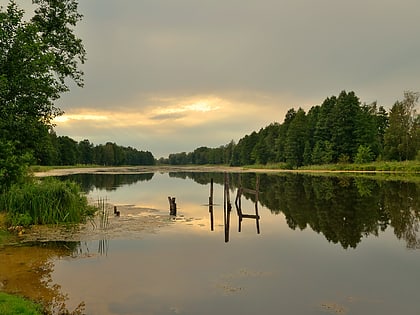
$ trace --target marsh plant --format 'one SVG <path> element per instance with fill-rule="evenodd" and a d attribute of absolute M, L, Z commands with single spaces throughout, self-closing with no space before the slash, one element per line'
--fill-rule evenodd
<path fill-rule="evenodd" d="M 16 226 L 20 225 L 25 226 L 36 224 L 80 223 L 85 221 L 87 216 L 92 216 L 96 211 L 96 207 L 88 204 L 87 197 L 82 193 L 79 185 L 70 181 L 63 181 L 53 178 L 48 178 L 44 180 L 32 182 L 19 185 L 14 185 L 6 192 L 0 195 L 0 210 L 5 211 L 7 215 L 7 220 L 9 225 Z"/>
<path fill-rule="evenodd" d="M 108 206 L 107 199 L 105 198 L 100 198 L 97 200 L 97 204 L 96 206 L 98 210 L 99 216 L 99 220 L 100 228 L 103 230 L 107 229 L 109 225 L 109 214 L 110 212 Z"/>

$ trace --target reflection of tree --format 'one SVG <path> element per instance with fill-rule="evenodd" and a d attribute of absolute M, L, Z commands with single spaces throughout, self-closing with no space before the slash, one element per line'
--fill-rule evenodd
<path fill-rule="evenodd" d="M 260 174 L 260 203 L 276 214 L 283 212 L 290 229 L 304 229 L 309 227 L 318 233 L 322 233 L 328 241 L 341 244 L 343 248 L 356 247 L 363 237 L 371 234 L 378 235 L 380 231 L 384 231 L 388 225 L 392 226 L 397 237 L 406 241 L 409 248 L 420 248 L 420 239 L 417 235 L 420 227 L 420 185 L 415 183 L 409 183 L 397 181 L 380 181 L 363 177 L 338 176 L 334 177 L 314 176 L 298 174 Z M 223 173 L 184 173 L 181 178 L 190 178 L 202 184 L 208 184 L 213 177 L 216 183 L 223 184 Z M 246 187 L 255 187 L 256 174 L 251 173 L 229 174 L 230 178 L 229 182 L 232 188 L 238 187 L 238 179 L 241 175 L 242 184 Z M 255 196 L 245 193 L 244 197 L 255 202 Z M 178 177 L 176 173 L 171 176 Z"/>
<path fill-rule="evenodd" d="M 419 230 L 420 216 L 420 202 L 419 195 L 420 197 L 419 185 L 417 185 L 401 182 L 391 182 L 386 184 L 388 187 L 387 192 L 384 196 L 384 202 L 383 206 L 389 215 L 390 216 L 391 224 L 394 228 L 395 235 L 400 239 L 406 240 L 408 248 L 416 249 L 420 248 L 420 240 L 417 234 Z"/>
<path fill-rule="evenodd" d="M 370 234 L 378 235 L 380 229 L 384 231 L 388 224 L 394 226 L 396 237 L 405 239 L 410 248 L 419 243 L 416 236 L 419 225 L 419 206 L 420 186 L 413 183 L 391 182 L 385 182 L 366 179 L 347 177 L 322 177 L 302 175 L 285 175 L 283 176 L 270 176 L 262 177 L 266 182 L 261 184 L 261 190 L 275 188 L 277 192 L 271 192 L 269 196 L 265 193 L 261 195 L 261 203 L 271 209 L 283 212 L 289 225 L 293 229 L 299 228 L 304 229 L 308 225 L 315 231 L 324 235 L 329 241 L 340 244 L 345 248 L 356 247 L 363 237 Z M 275 198 L 269 197 L 275 195 Z"/>
<path fill-rule="evenodd" d="M 64 179 L 69 179 L 75 181 L 80 184 L 84 192 L 89 192 L 96 188 L 102 190 L 104 189 L 108 191 L 116 190 L 119 186 L 135 184 L 140 181 L 150 181 L 153 177 L 155 173 L 144 173 L 140 174 L 77 174 L 66 176 L 60 177 Z"/>
<path fill-rule="evenodd" d="M 28 244 L 24 246 L 14 247 L 8 246 L 0 251 L 0 281 L 3 285 L 3 290 L 7 292 L 21 295 L 43 304 L 48 314 L 69 315 L 75 315 L 82 314 L 84 306 L 83 301 L 74 311 L 70 312 L 66 307 L 67 295 L 61 292 L 61 286 L 52 283 L 51 274 L 54 269 L 53 260 L 64 256 L 69 256 L 78 249 L 79 242 L 49 242 L 43 243 Z"/>

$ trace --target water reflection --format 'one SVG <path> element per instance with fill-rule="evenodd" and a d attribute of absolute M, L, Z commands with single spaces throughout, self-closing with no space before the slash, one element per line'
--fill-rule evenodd
<path fill-rule="evenodd" d="M 27 243 L 22 246 L 6 246 L 0 250 L 0 278 L 1 290 L 7 292 L 24 296 L 38 302 L 42 303 L 46 310 L 52 314 L 70 314 L 66 307 L 66 302 L 68 298 L 67 294 L 63 293 L 60 285 L 52 282 L 51 275 L 54 269 L 54 260 L 60 259 L 64 257 L 73 257 L 79 250 L 80 246 L 80 242 L 47 242 L 43 243 Z M 84 308 L 84 303 L 83 301 L 73 310 L 72 314 L 81 314 Z"/>
<path fill-rule="evenodd" d="M 256 219 L 258 215 L 258 204 L 270 210 L 272 214 L 284 214 L 289 228 L 303 230 L 310 228 L 317 233 L 321 233 L 330 242 L 340 245 L 344 248 L 356 248 L 363 238 L 369 235 L 377 235 L 386 230 L 388 226 L 392 227 L 397 238 L 405 241 L 408 249 L 420 249 L 420 239 L 418 235 L 420 224 L 420 184 L 416 182 L 410 182 L 386 180 L 377 180 L 364 177 L 336 176 L 316 176 L 284 173 L 280 174 L 230 173 L 226 174 L 219 172 L 170 172 L 168 177 L 176 179 L 190 179 L 201 185 L 208 185 L 212 182 L 224 186 L 226 181 L 229 190 L 234 191 L 244 187 L 251 188 L 256 186 L 258 180 L 259 190 L 258 195 L 247 189 L 241 191 L 240 196 L 254 203 L 255 211 L 250 214 L 242 212 L 239 199 L 236 207 L 239 220 L 239 229 L 244 218 Z M 150 181 L 153 177 L 153 173 L 145 174 L 107 175 L 103 174 L 86 175 L 74 175 L 70 178 L 80 181 L 88 192 L 94 188 L 110 190 L 123 185 L 131 185 L 139 181 Z M 209 207 L 210 219 L 210 230 L 214 229 L 213 205 Z M 230 223 L 230 216 L 224 215 L 224 223 Z M 255 220 L 258 229 L 259 220 Z"/>
<path fill-rule="evenodd" d="M 251 219 L 255 220 L 256 224 L 256 228 L 257 234 L 260 234 L 260 227 L 259 223 L 260 217 L 258 211 L 259 189 L 259 176 L 256 177 L 256 184 L 255 189 L 244 188 L 241 183 L 241 178 L 239 175 L 239 187 L 237 188 L 237 192 L 235 200 L 235 205 L 237 213 L 238 219 L 238 232 L 241 232 L 242 228 L 242 223 L 243 219 Z M 229 242 L 230 228 L 230 222 L 232 207 L 230 197 L 229 176 L 225 172 L 224 176 L 223 205 L 224 227 L 225 243 Z M 254 204 L 255 214 L 247 214 L 243 213 L 242 208 L 242 204 L 241 199 L 244 192 L 255 195 L 255 199 Z M 213 197 L 213 178 L 211 178 L 210 183 L 209 211 L 210 215 L 210 223 L 211 231 L 214 231 L 214 220 Z"/>
<path fill-rule="evenodd" d="M 0 249 L 0 285 L 10 292 L 24 292 L 23 284 L 27 283 L 27 294 L 42 295 L 50 306 L 60 301 L 56 306 L 82 310 L 86 301 L 86 314 L 258 314 L 322 314 L 330 312 L 344 314 L 417 314 L 416 295 L 419 279 L 417 275 L 419 252 L 401 250 L 401 245 L 394 236 L 404 241 L 409 248 L 419 248 L 420 184 L 397 181 L 380 181 L 359 177 L 328 177 L 287 174 L 170 173 L 160 174 L 141 180 L 135 174 L 103 180 L 99 177 L 116 175 L 94 175 L 99 182 L 84 185 L 93 191 L 106 190 L 110 203 L 125 202 L 132 206 L 118 204 L 119 217 L 113 214 L 113 208 L 103 212 L 95 227 L 96 236 L 80 242 L 62 242 L 50 252 L 48 243 L 37 243 L 24 249 Z M 168 214 L 168 196 L 175 196 L 179 205 L 177 217 L 172 220 Z M 65 234 L 80 237 L 86 235 L 69 228 Z M 107 193 L 109 188 L 119 186 L 118 190 Z M 382 234 L 380 238 L 366 236 Z M 340 245 L 331 246 L 325 240 Z M 342 248 L 358 248 L 354 250 L 342 250 Z M 150 228 L 154 233 L 145 235 Z"/>
<path fill-rule="evenodd" d="M 155 173 L 129 174 L 99 174 L 95 173 L 93 174 L 76 174 L 68 176 L 60 176 L 59 178 L 64 180 L 71 179 L 81 184 L 83 191 L 88 192 L 93 190 L 96 188 L 100 190 L 113 191 L 119 187 L 123 185 L 130 185 L 134 184 L 138 182 L 146 181 L 150 181 L 153 177 Z"/>

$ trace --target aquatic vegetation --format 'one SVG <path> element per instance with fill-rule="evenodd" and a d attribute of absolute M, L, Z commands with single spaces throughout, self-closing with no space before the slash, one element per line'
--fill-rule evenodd
<path fill-rule="evenodd" d="M 0 196 L 0 209 L 4 209 L 7 214 L 7 224 L 14 226 L 26 226 L 36 224 L 80 223 L 85 221 L 86 217 L 92 215 L 96 212 L 96 208 L 88 204 L 87 197 L 82 194 L 79 184 L 69 181 L 62 181 L 52 178 L 48 178 L 41 181 L 12 186 L 11 189 Z"/>

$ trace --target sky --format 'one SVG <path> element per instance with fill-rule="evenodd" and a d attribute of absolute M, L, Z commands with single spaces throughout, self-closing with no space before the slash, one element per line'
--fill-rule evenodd
<path fill-rule="evenodd" d="M 420 91 L 420 1 L 414 0 L 225 0 L 79 0 L 79 11 L 84 17 L 75 30 L 87 49 L 87 61 L 81 68 L 84 72 L 85 87 L 81 88 L 71 85 L 71 91 L 63 95 L 56 105 L 66 113 L 55 121 L 57 134 L 69 136 L 77 141 L 87 139 L 96 145 L 110 142 L 152 152 L 155 158 L 166 157 L 171 153 L 190 152 L 201 146 L 216 147 L 235 141 L 274 122 L 282 122 L 288 109 L 302 107 L 306 112 L 313 106 L 321 104 L 325 98 L 339 94 L 342 90 L 354 91 L 362 103 L 376 102 L 388 109 L 398 100 L 402 100 L 404 91 Z M 30 10 L 29 0 L 19 0 L 23 9 Z M 6 6 L 7 0 L 0 0 L 0 4 Z"/>

